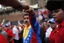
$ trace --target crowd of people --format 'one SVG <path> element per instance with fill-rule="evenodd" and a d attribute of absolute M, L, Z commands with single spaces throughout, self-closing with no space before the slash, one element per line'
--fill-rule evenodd
<path fill-rule="evenodd" d="M 19 10 L 23 11 L 22 10 L 26 13 L 23 15 L 24 21 L 23 19 L 24 23 L 20 25 L 12 25 L 8 23 L 4 25 L 3 23 L 2 25 L 0 21 L 0 43 L 64 43 L 64 8 L 63 4 L 64 6 L 64 1 L 62 0 L 63 1 L 59 0 L 61 1 L 56 0 L 58 1 L 54 0 L 56 1 L 51 0 L 47 1 L 47 2 L 46 6 L 45 4 L 46 10 L 45 12 L 40 12 L 40 17 L 44 17 L 42 19 L 38 19 L 39 15 L 36 14 L 33 8 L 32 8 L 27 5 L 21 4 L 16 0 L 13 1 L 14 0 L 9 1 L 9 0 L 7 0 L 3 1 L 5 0 L 1 0 L 1 2 L 0 3 L 7 6 L 11 6 L 16 9 Z M 14 4 L 10 4 L 4 3 L 2 2 L 5 2 L 6 1 L 8 2 L 8 1 L 11 3 L 11 2 Z M 52 17 L 51 18 L 48 16 L 52 15 Z M 16 3 L 13 3 L 14 2 Z"/>

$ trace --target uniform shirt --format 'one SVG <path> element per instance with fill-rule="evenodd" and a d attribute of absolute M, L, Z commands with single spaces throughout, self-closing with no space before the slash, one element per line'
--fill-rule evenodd
<path fill-rule="evenodd" d="M 60 24 L 58 24 L 58 28 L 57 26 L 56 30 L 52 31 L 50 37 L 49 36 L 50 43 L 64 43 L 64 21 Z"/>

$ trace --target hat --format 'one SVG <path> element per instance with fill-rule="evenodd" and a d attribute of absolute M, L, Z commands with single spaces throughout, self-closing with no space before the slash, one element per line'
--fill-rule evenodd
<path fill-rule="evenodd" d="M 55 24 L 55 22 L 54 18 L 52 18 L 47 22 L 54 24 Z"/>
<path fill-rule="evenodd" d="M 59 8 L 64 9 L 64 1 L 48 1 L 45 7 L 49 10 L 52 11 L 57 9 L 61 9 Z"/>
<path fill-rule="evenodd" d="M 10 25 L 11 24 L 7 23 L 6 22 L 5 27 L 9 27 Z"/>

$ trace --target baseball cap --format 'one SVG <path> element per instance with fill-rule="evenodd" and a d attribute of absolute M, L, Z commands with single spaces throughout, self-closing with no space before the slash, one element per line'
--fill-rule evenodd
<path fill-rule="evenodd" d="M 54 19 L 55 18 L 51 18 L 48 22 L 54 24 L 56 23 Z"/>

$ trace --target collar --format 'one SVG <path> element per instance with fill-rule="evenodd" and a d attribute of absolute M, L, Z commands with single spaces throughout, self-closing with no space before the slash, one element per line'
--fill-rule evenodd
<path fill-rule="evenodd" d="M 58 27 L 64 27 L 64 21 L 60 24 L 58 24 Z"/>
<path fill-rule="evenodd" d="M 27 26 L 24 28 L 29 29 L 30 29 L 31 25 L 30 24 L 27 28 Z"/>

